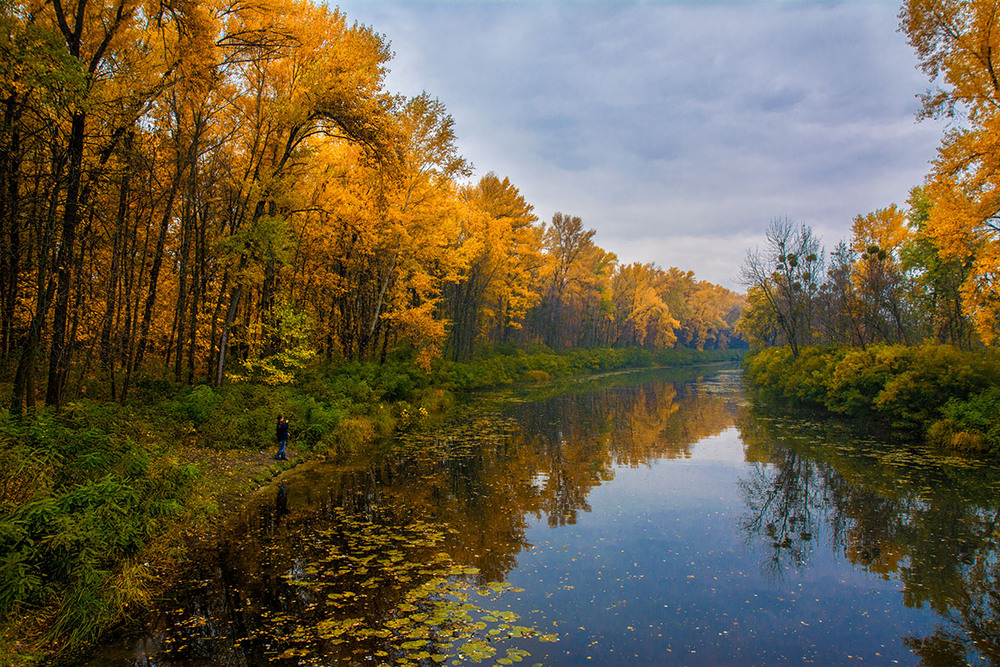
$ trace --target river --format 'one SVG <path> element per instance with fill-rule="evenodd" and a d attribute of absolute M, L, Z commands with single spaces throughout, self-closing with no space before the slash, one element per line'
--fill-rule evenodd
<path fill-rule="evenodd" d="M 631 373 L 535 388 L 476 394 L 441 420 L 416 425 L 362 460 L 304 463 L 259 492 L 214 544 L 193 552 L 185 577 L 166 597 L 142 634 L 104 647 L 87 665 L 418 665 L 451 664 L 602 665 L 933 665 L 1000 664 L 1000 468 L 897 442 L 887 443 L 845 426 L 757 407 L 745 397 L 737 368 L 711 368 Z"/>

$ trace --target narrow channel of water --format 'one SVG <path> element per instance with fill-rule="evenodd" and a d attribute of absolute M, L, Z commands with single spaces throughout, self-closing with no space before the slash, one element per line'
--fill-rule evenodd
<path fill-rule="evenodd" d="M 217 544 L 195 555 L 187 576 L 153 617 L 144 635 L 104 648 L 89 665 L 261 665 L 393 664 L 692 665 L 856 664 L 949 665 L 1000 664 L 1000 469 L 907 446 L 868 441 L 835 425 L 757 410 L 744 398 L 737 369 L 700 370 L 701 376 L 663 372 L 626 374 L 521 393 L 480 394 L 443 423 L 427 424 L 387 443 L 369 460 L 302 465 L 259 493 Z"/>

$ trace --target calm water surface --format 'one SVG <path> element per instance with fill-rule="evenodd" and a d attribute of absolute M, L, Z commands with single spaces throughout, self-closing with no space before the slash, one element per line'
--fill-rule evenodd
<path fill-rule="evenodd" d="M 655 373 L 628 374 L 517 393 L 479 395 L 443 423 L 417 425 L 370 460 L 305 464 L 261 492 L 218 542 L 193 553 L 189 574 L 169 595 L 142 635 L 105 648 L 89 664 L 133 665 L 458 664 L 464 663 L 549 665 L 1000 664 L 1000 469 L 914 448 L 868 441 L 833 425 L 758 410 L 745 399 L 736 369 L 699 370 L 702 376 Z"/>

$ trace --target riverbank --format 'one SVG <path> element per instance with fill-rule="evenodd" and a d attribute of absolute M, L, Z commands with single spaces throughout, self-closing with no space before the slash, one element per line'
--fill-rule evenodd
<path fill-rule="evenodd" d="M 796 358 L 788 348 L 766 348 L 747 355 L 744 361 L 745 378 L 748 384 L 769 398 L 796 406 L 815 408 L 857 420 L 865 420 L 902 434 L 925 438 L 930 442 L 953 450 L 1000 457 L 1000 356 L 989 350 L 964 351 L 949 345 L 923 344 L 914 346 L 894 345 L 873 346 L 866 349 L 842 348 L 802 348 Z"/>
<path fill-rule="evenodd" d="M 681 350 L 654 355 L 641 350 L 577 350 L 560 355 L 544 349 L 531 354 L 510 350 L 466 364 L 441 364 L 428 373 L 403 358 L 384 364 L 317 365 L 302 373 L 291 386 L 231 384 L 219 389 L 205 385 L 182 387 L 159 381 L 142 382 L 133 400 L 125 405 L 95 400 L 81 400 L 58 412 L 41 409 L 22 419 L 0 412 L 0 582 L 0 664 L 34 664 L 79 652 L 107 630 L 141 614 L 153 594 L 163 586 L 193 540 L 210 539 L 211 530 L 239 500 L 298 461 L 317 456 L 342 457 L 451 406 L 457 393 L 491 386 L 631 368 L 689 364 L 740 358 L 741 351 L 702 352 Z M 278 413 L 288 416 L 292 426 L 288 463 L 273 460 L 273 422 Z"/>

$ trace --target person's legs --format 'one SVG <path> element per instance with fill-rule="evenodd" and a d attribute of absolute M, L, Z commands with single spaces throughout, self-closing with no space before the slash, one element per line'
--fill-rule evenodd
<path fill-rule="evenodd" d="M 287 444 L 287 439 L 282 439 L 279 443 L 279 449 L 276 458 L 287 460 L 287 457 L 285 452 Z"/>

